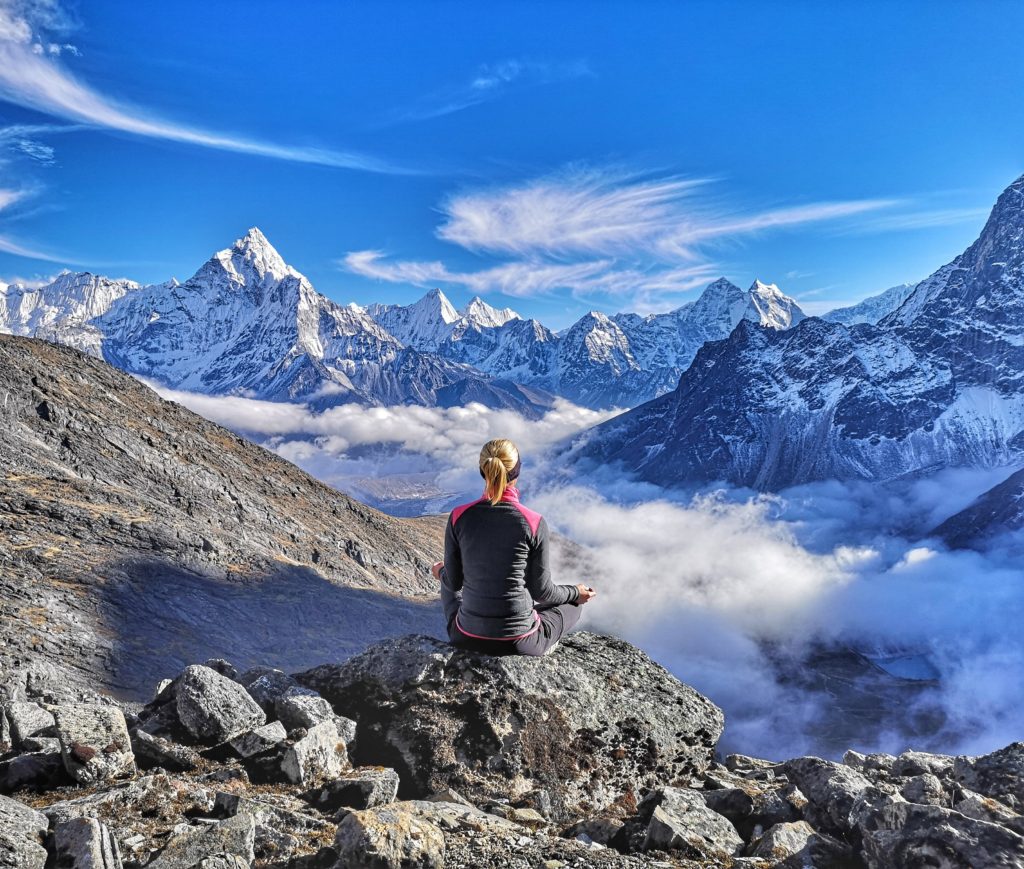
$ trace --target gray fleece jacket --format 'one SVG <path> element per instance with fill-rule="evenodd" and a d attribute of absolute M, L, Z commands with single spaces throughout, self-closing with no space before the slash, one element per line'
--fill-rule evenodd
<path fill-rule="evenodd" d="M 463 634 L 494 639 L 513 639 L 530 632 L 536 625 L 534 604 L 552 606 L 578 602 L 578 589 L 573 585 L 552 584 L 549 564 L 547 523 L 541 515 L 521 505 L 517 488 L 509 487 L 498 504 L 493 505 L 485 497 L 452 510 L 446 529 L 443 581 L 448 592 L 461 598 L 456 621 Z"/>

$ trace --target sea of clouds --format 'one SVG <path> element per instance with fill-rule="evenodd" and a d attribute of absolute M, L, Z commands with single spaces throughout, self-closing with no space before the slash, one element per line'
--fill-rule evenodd
<path fill-rule="evenodd" d="M 695 491 L 666 491 L 607 470 L 583 479 L 567 479 L 551 449 L 612 415 L 561 403 L 538 421 L 477 405 L 455 408 L 341 406 L 318 413 L 301 406 L 160 390 L 164 396 L 257 441 L 336 487 L 365 495 L 368 480 L 390 481 L 392 493 L 408 488 L 425 508 L 438 510 L 480 495 L 476 460 L 483 441 L 510 436 L 524 453 L 523 496 L 567 540 L 556 557 L 557 581 L 593 584 L 600 594 L 585 610 L 588 625 L 629 639 L 726 710 L 728 724 L 723 749 L 777 758 L 808 752 L 835 754 L 843 749 L 899 751 L 908 746 L 960 753 L 987 752 L 1022 737 L 1024 706 L 1020 701 L 1024 656 L 1024 581 L 1019 540 L 998 542 L 985 551 L 950 551 L 927 532 L 1013 470 L 947 470 L 926 478 L 889 485 L 830 481 L 796 487 L 771 495 L 721 486 Z M 853 671 L 820 666 L 821 649 L 852 650 Z M 915 679 L 909 682 L 878 671 L 870 660 Z"/>

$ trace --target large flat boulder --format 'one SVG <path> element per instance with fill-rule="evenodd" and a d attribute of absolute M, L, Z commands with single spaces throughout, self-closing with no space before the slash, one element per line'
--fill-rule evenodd
<path fill-rule="evenodd" d="M 720 709 L 630 644 L 613 638 L 581 632 L 564 639 L 555 652 L 542 658 L 511 656 L 494 657 L 456 649 L 434 639 L 414 635 L 383 642 L 342 664 L 319 667 L 296 677 L 330 701 L 337 712 L 358 721 L 356 760 L 361 764 L 395 768 L 401 780 L 400 797 L 419 798 L 450 787 L 471 797 L 517 799 L 540 788 L 551 792 L 553 816 L 559 819 L 606 805 L 662 783 L 702 773 L 708 766 L 725 721 Z"/>
<path fill-rule="evenodd" d="M 197 742 L 211 744 L 223 742 L 266 723 L 266 714 L 243 686 L 210 668 L 200 665 L 193 665 L 185 669 L 174 685 L 176 710 L 180 722 Z"/>
<path fill-rule="evenodd" d="M 57 734 L 64 764 L 68 774 L 78 782 L 87 785 L 107 782 L 133 775 L 137 769 L 124 714 L 117 707 L 77 704 L 57 707 L 55 713 Z"/>

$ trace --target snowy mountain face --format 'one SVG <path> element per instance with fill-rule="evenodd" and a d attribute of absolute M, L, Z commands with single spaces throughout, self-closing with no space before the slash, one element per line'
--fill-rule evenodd
<path fill-rule="evenodd" d="M 906 283 L 892 287 L 879 294 L 866 298 L 855 305 L 832 310 L 823 315 L 821 319 L 849 326 L 861 323 L 868 323 L 874 325 L 901 305 L 917 286 L 913 283 Z"/>
<path fill-rule="evenodd" d="M 592 408 L 631 407 L 672 390 L 702 344 L 726 337 L 743 318 L 772 329 L 786 329 L 805 317 L 795 302 L 775 286 L 757 282 L 746 292 L 723 278 L 711 284 L 696 301 L 669 313 L 641 317 L 635 314 L 619 314 L 610 318 L 600 312 L 590 312 L 565 331 L 557 335 L 535 320 L 524 321 L 509 309 L 498 311 L 476 298 L 459 314 L 437 289 L 411 306 L 372 306 L 366 310 L 382 326 L 410 347 L 437 352 L 450 360 L 474 366 L 489 375 L 546 390 Z"/>
<path fill-rule="evenodd" d="M 31 295 L 12 286 L 5 291 L 0 330 L 69 343 L 134 374 L 151 377 L 171 387 L 211 394 L 239 394 L 271 400 L 311 400 L 322 406 L 344 402 L 433 405 L 445 401 L 445 396 L 469 389 L 465 381 L 473 381 L 476 398 L 497 407 L 508 407 L 534 417 L 550 403 L 550 397 L 534 393 L 527 396 L 506 384 L 490 384 L 491 379 L 470 367 L 405 346 L 356 306 L 341 306 L 317 293 L 306 278 L 286 263 L 258 229 L 253 228 L 230 248 L 217 252 L 190 280 L 142 287 L 130 282 L 114 282 L 88 275 L 65 275 Z"/>
<path fill-rule="evenodd" d="M 865 323 L 847 326 L 817 318 L 806 318 L 789 330 L 761 329 L 744 320 L 726 340 L 709 343 L 700 350 L 675 391 L 600 426 L 580 452 L 580 461 L 618 462 L 644 479 L 671 484 L 722 480 L 769 490 L 824 477 L 886 479 L 949 465 L 997 466 L 1018 461 L 1024 451 L 1024 181 L 1022 177 L 1001 195 L 978 241 L 958 258 L 915 287 L 902 303 L 875 325 Z"/>
<path fill-rule="evenodd" d="M 16 335 L 41 338 L 70 345 L 97 356 L 101 338 L 97 330 L 88 325 L 91 320 L 107 311 L 113 303 L 127 294 L 140 288 L 139 284 L 126 280 L 115 280 L 87 273 L 63 273 L 48 285 L 34 289 L 15 284 L 5 285 L 0 290 L 0 331 Z"/>

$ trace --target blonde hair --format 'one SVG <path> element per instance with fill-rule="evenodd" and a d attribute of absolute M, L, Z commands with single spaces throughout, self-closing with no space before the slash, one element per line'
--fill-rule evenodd
<path fill-rule="evenodd" d="M 481 450 L 479 462 L 480 471 L 485 481 L 485 495 L 493 506 L 499 503 L 511 482 L 508 478 L 509 473 L 514 469 L 519 460 L 519 452 L 515 444 L 509 439 L 495 439 L 486 443 Z"/>

